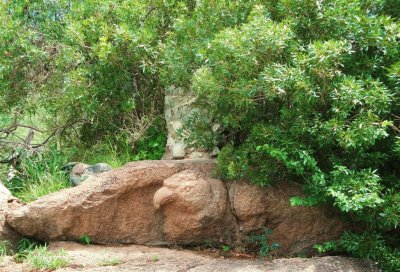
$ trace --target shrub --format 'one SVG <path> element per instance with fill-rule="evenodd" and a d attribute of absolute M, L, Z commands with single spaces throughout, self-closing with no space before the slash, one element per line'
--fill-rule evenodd
<path fill-rule="evenodd" d="M 185 81 L 199 97 L 198 104 L 209 111 L 221 128 L 215 132 L 205 126 L 188 123 L 187 127 L 192 130 L 204 129 L 203 135 L 214 133 L 213 139 L 222 139 L 220 144 L 225 145 L 218 159 L 218 167 L 221 177 L 229 179 L 249 178 L 252 182 L 263 186 L 287 178 L 303 183 L 309 198 L 294 198 L 291 204 L 314 205 L 321 203 L 330 203 L 366 229 L 370 233 L 378 233 L 382 238 L 380 244 L 374 243 L 367 244 L 373 252 L 377 247 L 386 248 L 384 252 L 392 252 L 387 245 L 387 234 L 398 227 L 400 206 L 399 197 L 400 162 L 399 149 L 400 115 L 399 98 L 400 24 L 395 18 L 396 14 L 389 11 L 390 1 L 312 1 L 278 0 L 269 2 L 266 6 L 252 5 L 253 9 L 240 24 L 221 28 L 211 35 L 203 47 L 187 43 L 183 45 L 202 54 L 194 69 L 192 64 L 192 77 Z M 374 254 L 368 257 L 377 260 L 383 268 L 392 258 L 382 254 Z M 343 248 L 356 256 L 365 257 L 365 254 L 357 254 L 362 248 Z M 398 238 L 393 247 L 399 246 Z"/>
<path fill-rule="evenodd" d="M 193 132 L 187 141 L 211 150 L 216 145 L 223 148 L 218 160 L 220 176 L 227 179 L 247 179 L 262 186 L 287 178 L 303 183 L 309 198 L 292 198 L 292 205 L 332 204 L 372 235 L 380 235 L 379 243 L 366 243 L 372 252 L 393 252 L 388 254 L 370 254 L 386 269 L 386 263 L 394 263 L 390 268 L 398 269 L 391 256 L 396 256 L 399 240 L 389 242 L 389 234 L 398 229 L 400 214 L 399 170 L 400 158 L 400 41 L 399 6 L 396 0 L 353 0 L 193 1 L 139 1 L 135 0 L 113 1 L 51 1 L 36 1 L 3 1 L 0 5 L 0 90 L 0 116 L 7 115 L 8 121 L 46 108 L 46 124 L 49 128 L 72 123 L 80 126 L 60 130 L 57 135 L 64 145 L 77 146 L 84 151 L 94 147 L 109 151 L 116 166 L 129 159 L 147 159 L 160 158 L 164 144 L 164 126 L 157 123 L 163 110 L 164 88 L 173 85 L 184 88 L 198 95 L 198 106 L 208 110 L 220 128 L 214 129 L 201 118 L 189 118 L 188 128 Z M 362 248 L 343 247 L 347 252 L 363 257 Z M 8 137 L 7 131 L 1 130 L 0 138 Z"/>
<path fill-rule="evenodd" d="M 398 271 L 400 266 L 400 252 L 396 245 L 391 244 L 396 241 L 394 241 L 387 236 L 385 237 L 376 232 L 372 232 L 354 233 L 346 232 L 339 241 L 331 241 L 327 242 L 322 245 L 315 245 L 315 247 L 319 253 L 334 252 L 347 252 L 357 257 L 372 260 L 379 260 L 379 265 L 386 271 Z"/>
<path fill-rule="evenodd" d="M 68 145 L 80 144 L 87 148 L 100 143 L 115 136 L 128 138 L 134 144 L 139 141 L 149 128 L 153 128 L 163 111 L 163 89 L 159 81 L 160 47 L 162 38 L 168 30 L 170 17 L 175 15 L 181 9 L 178 4 L 165 5 L 159 1 L 143 1 L 129 0 L 120 2 L 110 1 L 99 1 L 72 2 L 67 0 L 53 1 L 42 0 L 32 2 L 8 1 L 0 4 L 0 17 L 3 23 L 0 29 L 0 55 L 5 56 L 0 59 L 0 85 L 3 93 L 0 99 L 0 114 L 15 115 L 18 120 L 27 114 L 36 113 L 41 109 L 45 109 L 46 124 L 49 129 L 67 126 L 57 135 Z"/>
<path fill-rule="evenodd" d="M 264 228 L 263 229 L 261 233 L 255 233 L 251 234 L 248 238 L 248 242 L 249 242 L 251 247 L 252 246 L 258 248 L 259 254 L 260 259 L 262 260 L 267 257 L 272 259 L 272 254 L 276 253 L 276 252 L 279 248 L 279 244 L 277 243 L 272 243 L 268 241 L 269 236 L 272 234 L 272 231 L 268 229 Z"/>

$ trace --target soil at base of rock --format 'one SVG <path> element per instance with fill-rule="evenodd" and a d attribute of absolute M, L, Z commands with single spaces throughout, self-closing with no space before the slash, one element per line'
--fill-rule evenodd
<path fill-rule="evenodd" d="M 249 260 L 214 258 L 207 256 L 201 255 L 195 252 L 186 250 L 176 250 L 164 248 L 142 246 L 138 245 L 120 246 L 84 245 L 73 242 L 55 242 L 50 244 L 49 250 L 53 252 L 59 252 L 60 248 L 64 250 L 69 260 L 69 267 L 62 268 L 55 271 L 60 272 L 106 272 L 150 271 L 181 272 L 185 271 L 198 272 L 208 271 L 229 272 L 240 272 L 244 271 L 249 272 L 257 272 L 261 271 L 272 272 L 350 272 L 380 272 L 371 262 L 336 256 L 309 258 L 275 259 L 271 261 Z M 28 264 L 17 264 L 8 258 L 0 266 L 0 271 L 5 272 L 28 272 L 30 268 Z"/>

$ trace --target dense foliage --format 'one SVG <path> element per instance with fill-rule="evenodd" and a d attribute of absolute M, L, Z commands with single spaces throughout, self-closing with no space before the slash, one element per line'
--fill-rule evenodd
<path fill-rule="evenodd" d="M 263 186 L 286 178 L 303 183 L 309 198 L 292 197 L 292 205 L 333 205 L 364 229 L 362 234 L 347 233 L 340 242 L 324 244 L 320 249 L 343 251 L 359 257 L 377 260 L 388 271 L 400 271 L 399 234 L 400 210 L 400 3 L 396 0 L 273 0 L 225 1 L 131 0 L 109 1 L 26 0 L 22 1 L 1 1 L 0 6 L 0 125 L 6 127 L 15 120 L 39 119 L 45 135 L 56 132 L 52 141 L 64 149 L 77 148 L 74 156 L 93 162 L 110 156 L 116 167 L 127 160 L 160 158 L 165 141 L 162 116 L 165 88 L 172 85 L 182 87 L 198 94 L 198 105 L 208 110 L 219 125 L 213 127 L 198 116 L 191 117 L 186 127 L 193 132 L 185 139 L 211 149 L 216 146 L 223 147 L 218 159 L 219 174 L 222 178 L 235 180 L 244 178 Z M 45 175 L 35 176 L 31 169 L 48 169 L 59 175 L 58 167 L 42 158 L 34 164 L 37 155 L 19 163 L 18 190 L 27 178 L 41 183 Z M 54 148 L 44 153 L 56 158 Z M 9 135 L 2 129 L 0 139 Z"/>
<path fill-rule="evenodd" d="M 147 128 L 155 125 L 162 126 L 159 117 L 163 107 L 162 89 L 158 79 L 160 38 L 164 35 L 166 22 L 170 13 L 162 4 L 152 5 L 138 1 L 125 1 L 119 4 L 112 1 L 86 1 L 82 2 L 60 1 L 2 1 L 0 15 L 3 23 L 0 34 L 1 72 L 1 81 L 2 95 L 0 99 L 1 113 L 33 114 L 45 108 L 47 120 L 42 120 L 42 125 L 56 126 L 62 124 L 70 124 L 81 123 L 78 136 L 80 141 L 88 145 L 93 145 L 111 135 L 116 139 L 115 134 L 134 143 L 141 139 Z M 65 130 L 66 137 L 75 132 Z"/>
<path fill-rule="evenodd" d="M 382 267 L 389 271 L 400 270 L 400 261 L 398 227 L 400 220 L 400 137 L 400 91 L 400 28 L 398 8 L 393 10 L 391 1 L 336 1 L 270 1 L 264 5 L 252 5 L 252 9 L 244 22 L 231 26 L 227 25 L 205 39 L 200 31 L 192 40 L 200 39 L 196 44 L 182 39 L 167 45 L 175 58 L 174 46 L 178 46 L 189 53 L 183 54 L 181 49 L 176 50 L 184 61 L 171 62 L 171 68 L 179 74 L 169 74 L 169 83 L 184 86 L 188 84 L 199 97 L 199 105 L 210 111 L 221 127 L 215 132 L 200 119 L 191 119 L 187 127 L 195 131 L 194 138 L 210 139 L 211 144 L 225 145 L 218 159 L 220 175 L 227 179 L 238 179 L 247 178 L 256 184 L 265 185 L 284 179 L 292 179 L 303 183 L 309 198 L 292 197 L 292 205 L 332 204 L 367 231 L 360 235 L 346 234 L 335 249 L 351 253 L 357 256 L 379 260 Z M 174 37 L 189 37 L 192 33 L 189 27 L 178 26 L 174 28 Z M 196 26 L 207 21 L 207 14 L 199 10 L 202 19 L 192 17 L 185 22 Z M 189 78 L 182 78 L 181 70 L 190 72 Z M 219 27 L 212 19 L 211 27 Z M 193 137 L 188 137 L 187 142 L 193 142 Z M 181 67 L 186 62 L 192 66 Z"/>

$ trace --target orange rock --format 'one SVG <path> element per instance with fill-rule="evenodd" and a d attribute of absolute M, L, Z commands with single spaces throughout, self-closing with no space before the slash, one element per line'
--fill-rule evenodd
<path fill-rule="evenodd" d="M 198 171 L 188 170 L 177 173 L 163 181 L 163 187 L 157 191 L 154 197 L 154 206 L 160 210 L 164 217 L 164 222 L 162 230 L 166 240 L 182 244 L 187 244 L 209 240 L 213 240 L 226 243 L 232 243 L 237 236 L 237 228 L 234 217 L 229 208 L 227 201 L 228 197 L 226 188 L 221 180 L 210 178 L 208 173 L 202 173 Z"/>
<path fill-rule="evenodd" d="M 274 186 L 263 188 L 243 182 L 225 182 L 210 177 L 214 166 L 214 160 L 187 160 L 167 161 L 146 161 L 130 163 L 120 168 L 90 178 L 79 186 L 45 196 L 30 204 L 8 212 L 7 221 L 12 227 L 23 235 L 47 241 L 58 240 L 78 240 L 84 235 L 88 235 L 93 243 L 131 243 L 147 245 L 194 244 L 212 241 L 227 244 L 243 244 L 250 234 L 263 228 L 272 229 L 272 233 L 267 241 L 279 243 L 281 254 L 289 254 L 304 252 L 316 243 L 320 243 L 337 238 L 347 227 L 332 210 L 322 207 L 290 207 L 290 197 L 302 194 L 300 184 L 288 182 L 282 182 Z"/>

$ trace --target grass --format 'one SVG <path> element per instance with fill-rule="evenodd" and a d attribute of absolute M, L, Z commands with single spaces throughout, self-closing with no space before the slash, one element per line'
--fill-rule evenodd
<path fill-rule="evenodd" d="M 131 160 L 131 150 L 125 148 L 122 150 L 110 141 L 105 142 L 94 146 L 89 149 L 82 148 L 80 152 L 75 155 L 77 161 L 81 161 L 90 164 L 103 163 L 107 163 L 115 168 L 122 166 Z"/>
<path fill-rule="evenodd" d="M 115 258 L 115 259 L 104 260 L 104 261 L 98 263 L 99 266 L 115 266 L 120 264 L 123 262 L 120 260 Z"/>
<path fill-rule="evenodd" d="M 4 257 L 10 254 L 13 254 L 13 252 L 11 248 L 12 246 L 11 242 L 7 240 L 2 240 L 4 241 L 0 241 L 0 263 L 2 262 Z"/>
<path fill-rule="evenodd" d="M 69 180 L 65 176 L 61 175 L 56 175 L 46 174 L 38 180 L 34 182 L 27 182 L 26 186 L 22 190 L 15 195 L 23 201 L 28 203 L 34 201 L 39 198 L 46 195 L 60 190 L 71 186 Z"/>
<path fill-rule="evenodd" d="M 31 202 L 45 195 L 71 186 L 68 176 L 63 172 L 62 167 L 69 159 L 68 153 L 67 155 L 65 151 L 59 151 L 61 150 L 54 145 L 48 148 L 44 153 L 36 154 L 22 154 L 20 163 L 17 169 L 18 173 L 15 178 L 4 184 L 9 188 L 13 195 L 25 202 Z"/>
<path fill-rule="evenodd" d="M 40 246 L 38 242 L 29 238 L 23 237 L 18 242 L 18 251 L 14 256 L 15 261 L 19 263 L 21 263 L 25 260 L 29 253 L 36 249 Z"/>
<path fill-rule="evenodd" d="M 150 160 L 157 160 L 162 158 L 166 141 L 166 136 L 163 123 L 159 121 L 159 122 L 150 128 L 143 137 L 133 145 L 127 137 L 119 134 L 113 135 L 113 137 L 104 139 L 103 141 L 88 149 L 83 148 L 79 148 L 80 152 L 76 154 L 78 161 L 82 161 L 89 164 L 95 164 L 101 162 L 109 163 L 113 168 L 122 166 L 131 161 Z"/>
<path fill-rule="evenodd" d="M 26 261 L 33 269 L 40 270 L 54 270 L 60 268 L 67 267 L 69 264 L 69 260 L 67 255 L 65 251 L 61 250 L 57 253 L 49 252 L 47 246 L 40 246 L 35 249 L 31 251 L 29 251 L 26 257 Z"/>
<path fill-rule="evenodd" d="M 128 150 L 121 154 L 117 150 L 111 143 L 106 143 L 85 151 L 76 152 L 76 149 L 70 149 L 60 148 L 55 145 L 49 146 L 45 152 L 33 155 L 23 153 L 21 161 L 17 169 L 19 172 L 14 179 L 3 184 L 9 188 L 13 195 L 27 203 L 34 201 L 43 196 L 72 186 L 68 174 L 63 171 L 62 166 L 69 161 L 81 161 L 90 164 L 94 164 L 100 162 L 105 162 L 109 164 L 113 167 L 118 167 L 123 165 L 130 160 Z"/>
<path fill-rule="evenodd" d="M 84 244 L 89 245 L 91 242 L 91 238 L 86 234 L 85 234 L 81 236 L 79 240 L 82 244 Z"/>
<path fill-rule="evenodd" d="M 159 257 L 156 255 L 155 255 L 151 257 L 151 261 L 154 262 L 155 262 L 159 261 Z"/>
<path fill-rule="evenodd" d="M 0 256 L 4 256 L 3 257 L 9 254 L 12 254 L 13 252 L 11 248 L 12 246 L 11 242 L 7 240 L 2 240 L 4 241 L 0 241 Z"/>
<path fill-rule="evenodd" d="M 154 127 L 144 139 L 137 142 L 134 151 L 130 142 L 126 139 L 117 135 L 111 139 L 105 139 L 98 144 L 90 148 L 80 147 L 62 147 L 57 143 L 46 147 L 46 150 L 38 154 L 31 154 L 21 151 L 21 159 L 17 168 L 18 174 L 10 181 L 3 182 L 13 195 L 27 203 L 34 201 L 43 196 L 72 186 L 70 182 L 68 174 L 63 171 L 62 167 L 65 163 L 73 161 L 83 162 L 89 164 L 94 164 L 102 162 L 107 163 L 114 168 L 122 166 L 131 161 L 160 159 L 164 151 L 165 141 L 165 135 Z M 0 165 L 0 180 L 7 174 L 8 168 L 4 167 Z"/>

